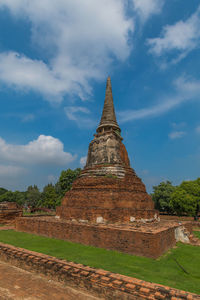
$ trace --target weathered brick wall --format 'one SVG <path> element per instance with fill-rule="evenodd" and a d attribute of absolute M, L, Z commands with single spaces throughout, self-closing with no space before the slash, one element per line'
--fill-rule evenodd
<path fill-rule="evenodd" d="M 93 246 L 125 252 L 127 253 L 141 255 L 149 257 L 156 258 L 176 244 L 174 231 L 177 225 L 171 224 L 163 225 L 159 224 L 154 228 L 149 225 L 143 228 L 135 228 L 123 226 L 105 225 L 91 225 L 74 223 L 56 219 L 52 217 L 40 218 L 34 218 L 25 217 L 16 219 L 16 230 L 23 231 L 55 238 L 62 239 Z"/>
<path fill-rule="evenodd" d="M 15 222 L 16 217 L 21 217 L 23 213 L 21 208 L 20 210 L 15 202 L 1 202 L 0 205 L 0 224 L 3 224 Z"/>
<path fill-rule="evenodd" d="M 129 223 L 131 217 L 137 220 L 145 219 L 154 220 L 155 215 L 159 213 L 154 209 L 154 205 L 152 199 L 146 192 L 145 186 L 137 176 L 133 173 L 132 173 L 123 179 L 115 178 L 109 178 L 105 176 L 93 177 L 79 177 L 73 184 L 72 190 L 66 193 L 61 206 L 57 208 L 56 214 L 62 218 L 70 220 L 74 219 L 78 220 L 83 219 L 93 223 L 97 223 L 97 217 L 102 217 L 106 222 L 115 223 L 119 222 L 124 223 Z"/>
<path fill-rule="evenodd" d="M 22 216 L 22 212 L 21 210 L 17 211 L 10 210 L 4 209 L 6 210 L 0 211 L 0 224 L 14 223 L 16 218 Z"/>
<path fill-rule="evenodd" d="M 199 222 L 200 224 L 200 220 L 198 221 L 194 221 L 194 217 L 188 216 L 182 216 L 178 217 L 180 216 L 170 215 L 164 215 L 160 214 L 160 218 L 164 220 L 168 220 L 183 221 L 193 221 L 198 223 Z"/>
<path fill-rule="evenodd" d="M 78 264 L 57 259 L 53 257 L 16 247 L 0 243 L 0 260 L 7 261 L 14 265 L 27 270 L 43 274 L 49 278 L 59 281 L 74 288 L 84 290 L 103 299 L 111 300 L 115 299 L 122 300 L 128 300 L 149 299 L 153 300 L 157 299 L 186 300 L 191 300 L 200 299 L 198 295 L 157 284 L 147 282 L 134 278 L 118 274 L 116 274 L 100 269 L 96 269 Z"/>
<path fill-rule="evenodd" d="M 183 223 L 185 227 L 187 227 L 190 232 L 191 232 L 192 227 L 200 227 L 200 220 L 196 221 L 195 222 L 193 217 L 182 216 L 180 217 L 176 216 L 164 215 L 160 215 L 161 220 L 172 220 L 177 222 L 181 222 Z"/>

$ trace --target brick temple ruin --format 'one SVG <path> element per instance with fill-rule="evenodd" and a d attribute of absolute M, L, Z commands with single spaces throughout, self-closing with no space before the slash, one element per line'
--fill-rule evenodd
<path fill-rule="evenodd" d="M 146 191 L 145 186 L 135 172 L 130 166 L 127 150 L 122 142 L 121 130 L 117 122 L 113 102 L 111 83 L 110 77 L 107 81 L 105 100 L 101 120 L 99 125 L 89 146 L 86 165 L 81 173 L 80 177 L 75 181 L 70 191 L 66 193 L 61 206 L 57 208 L 57 214 L 60 218 L 88 223 L 128 223 L 137 221 L 150 222 L 157 220 L 158 214 L 154 207 L 153 201 Z"/>
<path fill-rule="evenodd" d="M 14 223 L 16 218 L 19 217 L 21 217 L 23 213 L 22 209 L 18 207 L 18 205 L 14 202 L 1 202 L 0 205 L 0 224 L 9 224 Z"/>
<path fill-rule="evenodd" d="M 72 189 L 66 193 L 61 205 L 56 211 L 56 217 L 29 217 L 18 218 L 16 224 L 16 230 L 29 232 L 85 244 L 124 252 L 156 258 L 175 245 L 178 240 L 188 242 L 188 237 L 184 225 L 190 231 L 189 224 L 181 224 L 171 221 L 160 221 L 158 213 L 155 209 L 151 197 L 147 194 L 145 186 L 130 165 L 130 163 L 126 149 L 122 141 L 121 130 L 117 122 L 114 107 L 110 77 L 107 81 L 105 100 L 101 120 L 93 139 L 90 143 L 88 153 L 86 165 L 79 176 L 72 185 Z"/>

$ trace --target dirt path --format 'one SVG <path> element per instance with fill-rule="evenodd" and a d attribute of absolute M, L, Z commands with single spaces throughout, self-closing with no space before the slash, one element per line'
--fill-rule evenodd
<path fill-rule="evenodd" d="M 20 269 L 9 264 L 4 262 L 0 261 L 0 299 L 3 300 L 65 300 L 100 300 L 100 298 L 95 297 L 81 291 L 78 291 L 69 287 L 67 287 L 59 283 L 51 281 L 39 275 Z"/>

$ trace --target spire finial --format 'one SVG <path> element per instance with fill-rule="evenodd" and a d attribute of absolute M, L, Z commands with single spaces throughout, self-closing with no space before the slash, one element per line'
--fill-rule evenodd
<path fill-rule="evenodd" d="M 104 105 L 101 120 L 99 125 L 97 129 L 97 133 L 102 127 L 113 127 L 121 131 L 116 119 L 115 111 L 113 102 L 112 89 L 110 76 L 109 75 L 107 79 L 106 90 Z"/>

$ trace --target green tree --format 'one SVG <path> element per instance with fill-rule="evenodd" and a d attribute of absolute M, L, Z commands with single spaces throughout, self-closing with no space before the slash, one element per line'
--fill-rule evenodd
<path fill-rule="evenodd" d="M 8 192 L 8 190 L 4 188 L 0 188 L 0 195 L 2 195 L 7 192 Z"/>
<path fill-rule="evenodd" d="M 8 191 L 6 192 L 1 195 L 0 196 L 0 202 L 15 202 L 15 196 L 13 192 L 12 191 Z"/>
<path fill-rule="evenodd" d="M 58 181 L 56 184 L 55 188 L 57 193 L 62 197 L 64 196 L 66 192 L 70 190 L 72 186 L 72 184 L 76 178 L 80 175 L 81 169 L 79 168 L 74 169 L 76 170 L 67 169 L 66 171 L 62 171 Z"/>
<path fill-rule="evenodd" d="M 13 191 L 13 196 L 15 200 L 15 201 L 20 207 L 25 205 L 26 201 L 26 192 L 15 191 L 14 193 Z"/>
<path fill-rule="evenodd" d="M 199 212 L 200 196 L 200 178 L 197 179 L 192 181 L 183 181 L 180 185 L 177 194 L 173 195 L 172 199 L 171 204 L 176 212 L 180 214 L 187 214 L 193 216 L 197 218 Z M 179 193 L 179 200 L 177 197 Z M 182 213 L 181 211 L 182 208 Z"/>
<path fill-rule="evenodd" d="M 35 186 L 29 186 L 26 193 L 26 204 L 32 207 L 33 208 L 37 207 L 39 203 L 41 196 L 41 194 L 37 186 L 38 185 L 33 185 Z"/>
<path fill-rule="evenodd" d="M 171 196 L 170 203 L 171 206 L 178 216 L 185 214 L 188 215 L 193 216 L 195 215 L 196 205 L 196 199 L 193 195 L 189 193 L 179 186 L 178 186 L 172 194 Z"/>
<path fill-rule="evenodd" d="M 23 206 L 25 204 L 26 200 L 26 192 L 15 191 L 15 192 L 10 191 L 6 191 L 6 192 L 0 195 L 0 202 L 16 202 L 19 206 Z"/>
<path fill-rule="evenodd" d="M 162 212 L 166 212 L 169 214 L 173 212 L 173 210 L 171 206 L 170 205 L 170 198 L 172 193 L 174 192 L 175 188 L 170 181 L 165 181 L 167 182 L 162 182 L 157 186 L 153 186 L 153 193 L 151 194 L 152 198 L 152 199 L 155 203 L 155 208 Z"/>
<path fill-rule="evenodd" d="M 40 204 L 41 207 L 50 208 L 55 208 L 57 203 L 57 198 L 59 197 L 55 190 L 55 187 L 51 184 L 49 184 L 45 186 L 43 190 Z"/>

